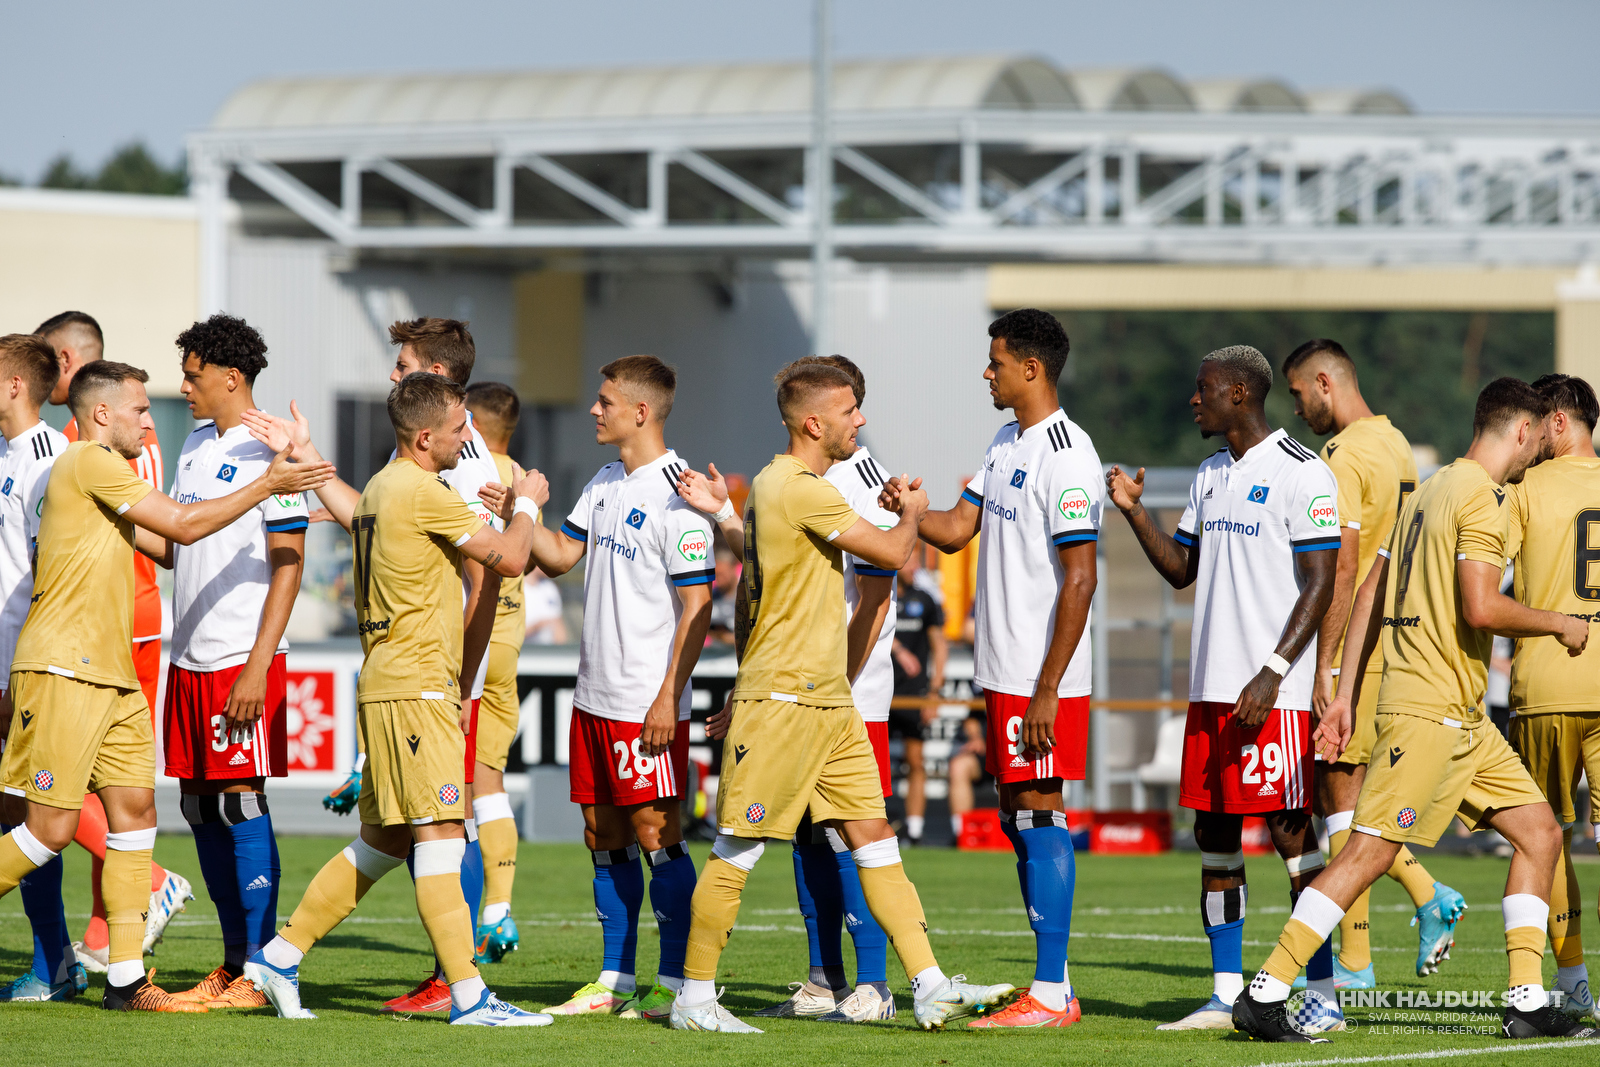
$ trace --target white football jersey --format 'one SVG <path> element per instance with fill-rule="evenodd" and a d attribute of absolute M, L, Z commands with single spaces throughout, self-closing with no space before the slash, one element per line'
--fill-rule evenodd
<path fill-rule="evenodd" d="M 1175 540 L 1200 550 L 1191 638 L 1190 700 L 1236 704 L 1241 692 L 1274 653 L 1301 589 L 1295 566 L 1296 553 L 1338 549 L 1340 541 L 1336 477 L 1324 461 L 1279 428 L 1235 461 L 1226 446 L 1200 464 Z M 1280 684 L 1277 708 L 1287 710 L 1310 710 L 1316 659 L 1315 633 Z"/>
<path fill-rule="evenodd" d="M 866 722 L 888 722 L 894 683 L 891 653 L 897 619 L 896 595 L 894 588 L 895 571 L 879 568 L 846 553 L 845 558 L 844 585 L 847 620 L 855 610 L 860 598 L 855 576 L 885 576 L 891 579 L 890 604 L 876 643 L 851 688 L 857 710 Z M 883 529 L 898 525 L 898 517 L 880 507 L 877 500 L 887 476 L 864 447 L 860 447 L 849 459 L 834 464 L 824 475 L 841 493 L 855 513 Z"/>
<path fill-rule="evenodd" d="M 304 494 L 272 496 L 221 530 L 190 545 L 173 545 L 173 572 L 171 661 L 185 670 L 211 672 L 245 663 L 258 633 L 271 576 L 266 533 L 302 531 L 308 527 L 308 510 Z M 218 436 L 214 422 L 206 422 L 185 438 L 169 496 L 184 505 L 229 495 L 265 474 L 275 454 L 240 424 Z M 288 651 L 287 639 L 280 637 L 277 652 Z"/>
<path fill-rule="evenodd" d="M 55 460 L 69 444 L 65 436 L 42 421 L 13 440 L 0 439 L 0 667 L 5 673 L 0 679 L 0 691 L 8 690 L 10 668 L 22 626 L 26 619 L 33 594 L 33 554 L 48 475 Z"/>
<path fill-rule="evenodd" d="M 619 460 L 606 465 L 591 479 L 560 529 L 563 534 L 588 545 L 584 583 L 585 603 L 574 705 L 595 716 L 641 724 L 663 684 L 671 658 L 672 642 L 683 608 L 676 589 L 713 582 L 711 520 L 682 501 L 677 492 L 677 479 L 686 467 L 670 448 L 664 455 L 628 474 Z M 679 721 L 690 717 L 691 687 L 685 686 L 680 703 Z"/>
<path fill-rule="evenodd" d="M 1059 409 L 1019 435 L 1017 421 L 1002 427 L 987 450 L 983 467 L 961 495 L 982 509 L 974 616 L 975 628 L 974 679 L 984 690 L 1031 697 L 1053 634 L 1057 601 L 1065 577 L 1058 551 L 1063 546 L 1097 541 L 1102 516 L 1104 475 L 1090 437 Z M 1058 696 L 1082 696 L 1092 691 L 1091 631 L 1087 624 L 1058 686 Z"/>
<path fill-rule="evenodd" d="M 478 491 L 486 484 L 499 481 L 499 474 L 485 440 L 473 424 L 472 414 L 468 410 L 467 417 L 471 438 L 464 444 L 454 468 L 440 471 L 438 476 L 456 491 L 474 514 L 497 531 L 504 531 L 505 524 L 498 516 L 494 515 L 478 495 Z M 470 692 L 470 699 L 481 699 L 484 690 L 489 657 L 486 647 Z M 464 581 L 463 592 L 463 605 L 465 608 L 467 593 Z M 399 455 L 396 451 L 391 453 L 390 462 Z"/>

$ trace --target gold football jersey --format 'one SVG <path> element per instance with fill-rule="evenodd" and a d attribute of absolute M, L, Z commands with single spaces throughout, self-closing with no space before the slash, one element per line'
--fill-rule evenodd
<path fill-rule="evenodd" d="M 1364 582 L 1393 528 L 1399 510 L 1418 484 L 1418 473 L 1410 445 L 1402 433 L 1391 424 L 1387 416 L 1378 415 L 1357 420 L 1327 442 L 1320 453 L 1335 474 L 1338 485 L 1338 513 L 1345 526 L 1359 531 L 1359 550 L 1356 589 Z M 1368 673 L 1382 672 L 1384 647 L 1381 642 L 1367 664 Z M 1342 637 L 1332 663 L 1339 664 L 1343 645 Z"/>
<path fill-rule="evenodd" d="M 815 706 L 846 706 L 854 703 L 846 675 L 847 627 L 843 582 L 843 553 L 831 543 L 860 519 L 836 487 L 792 456 L 779 455 L 753 480 L 745 512 L 745 564 L 742 576 L 751 626 L 733 693 L 735 699 L 792 701 Z"/>
<path fill-rule="evenodd" d="M 134 595 L 134 525 L 122 517 L 126 510 L 144 499 L 154 488 L 135 473 L 125 458 L 101 443 L 80 440 L 70 444 L 53 465 L 45 493 L 38 537 L 33 601 L 21 631 L 11 670 L 48 671 L 107 686 L 132 690 L 140 687 L 131 654 Z"/>
<path fill-rule="evenodd" d="M 1530 607 L 1560 612 L 1592 621 L 1600 614 L 1600 459 L 1568 456 L 1551 459 L 1529 469 L 1522 483 L 1507 487 L 1508 532 L 1506 553 L 1515 563 L 1515 599 Z M 1570 657 L 1554 636 L 1518 639 L 1511 676 L 1511 706 L 1517 714 L 1600 711 L 1600 681 L 1589 648 L 1584 656 Z"/>
<path fill-rule="evenodd" d="M 497 611 L 491 638 L 492 643 L 508 644 L 520 648 L 524 642 L 526 633 L 523 586 L 520 579 L 502 578 Z M 489 453 L 495 464 L 501 484 L 510 487 L 515 483 L 516 465 L 508 456 L 497 453 Z"/>
<path fill-rule="evenodd" d="M 376 474 L 363 490 L 352 521 L 355 597 L 359 629 L 365 657 L 358 684 L 358 702 L 446 699 L 459 702 L 463 633 L 460 547 L 484 526 L 452 487 L 408 458 L 396 458 Z"/>
<path fill-rule="evenodd" d="M 1393 711 L 1470 725 L 1484 721 L 1482 707 L 1493 635 L 1465 624 L 1456 569 L 1459 560 L 1478 561 L 1502 570 L 1505 564 L 1506 490 L 1491 479 L 1479 463 L 1460 458 L 1431 476 L 1405 503 L 1383 553 L 1390 559 L 1380 640 L 1385 647 L 1386 665 L 1378 698 L 1378 712 Z"/>

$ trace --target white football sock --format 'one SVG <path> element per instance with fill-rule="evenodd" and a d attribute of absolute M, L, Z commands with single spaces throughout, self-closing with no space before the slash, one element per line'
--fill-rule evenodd
<path fill-rule="evenodd" d="M 675 993 L 682 989 L 686 979 L 680 977 L 673 977 L 663 976 L 658 974 L 656 978 L 656 984 L 660 985 L 665 988 Z"/>
<path fill-rule="evenodd" d="M 963 816 L 960 814 L 952 814 L 950 817 L 950 825 L 953 838 L 959 839 L 962 831 Z"/>
<path fill-rule="evenodd" d="M 1308 988 L 1324 997 L 1332 1004 L 1337 1005 L 1339 1001 L 1334 978 L 1330 976 L 1322 979 L 1308 980 Z"/>
<path fill-rule="evenodd" d="M 1266 1003 L 1284 1002 L 1290 993 L 1290 985 L 1277 979 L 1266 971 L 1262 970 L 1251 980 L 1250 987 L 1251 997 L 1259 1002 Z"/>
<path fill-rule="evenodd" d="M 685 1008 L 703 1005 L 715 999 L 716 993 L 714 980 L 699 980 L 686 978 L 677 993 L 675 1000 L 676 1004 Z"/>
<path fill-rule="evenodd" d="M 262 949 L 263 958 L 270 964 L 279 968 L 290 968 L 297 967 L 304 957 L 305 953 L 278 935 Z"/>
<path fill-rule="evenodd" d="M 1548 1000 L 1545 990 L 1538 984 L 1526 984 L 1514 988 L 1509 991 L 1507 999 L 1510 1005 L 1521 1011 L 1530 1012 L 1546 1005 Z"/>
<path fill-rule="evenodd" d="M 1588 977 L 1586 964 L 1581 964 L 1570 967 L 1557 967 L 1557 988 L 1569 993 L 1575 991 L 1581 983 L 1588 983 Z"/>
<path fill-rule="evenodd" d="M 476 1005 L 486 990 L 486 985 L 480 974 L 450 984 L 450 993 L 452 1005 L 455 1009 L 464 1011 Z"/>
<path fill-rule="evenodd" d="M 482 925 L 491 926 L 495 925 L 508 916 L 510 909 L 508 903 L 503 902 L 484 905 L 481 920 Z"/>
<path fill-rule="evenodd" d="M 1214 995 L 1223 1002 L 1232 1006 L 1243 989 L 1243 978 L 1241 973 L 1233 972 L 1214 972 Z"/>
<path fill-rule="evenodd" d="M 906 828 L 908 836 L 914 839 L 919 839 L 923 836 L 923 832 L 925 823 L 925 817 L 917 815 L 908 815 L 906 818 Z"/>
<path fill-rule="evenodd" d="M 938 966 L 933 966 L 923 970 L 912 978 L 912 986 L 914 999 L 923 999 L 938 990 L 947 978 Z"/>
<path fill-rule="evenodd" d="M 138 982 L 145 974 L 142 959 L 134 959 L 109 964 L 106 981 L 108 986 L 122 987 Z"/>
<path fill-rule="evenodd" d="M 1054 1011 L 1061 1011 L 1066 1008 L 1070 986 L 1065 982 L 1042 982 L 1035 980 L 1030 984 L 1029 994 L 1044 1007 Z"/>
<path fill-rule="evenodd" d="M 616 971 L 606 970 L 601 972 L 597 980 L 600 985 L 619 993 L 633 993 L 636 988 L 636 978 L 634 974 L 626 974 Z"/>

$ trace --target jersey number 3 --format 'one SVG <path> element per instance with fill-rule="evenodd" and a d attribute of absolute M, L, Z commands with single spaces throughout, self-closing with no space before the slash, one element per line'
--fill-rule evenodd
<path fill-rule="evenodd" d="M 1574 574 L 1574 594 L 1581 600 L 1600 601 L 1600 509 L 1586 509 L 1579 512 L 1575 520 L 1574 541 L 1575 545 Z"/>

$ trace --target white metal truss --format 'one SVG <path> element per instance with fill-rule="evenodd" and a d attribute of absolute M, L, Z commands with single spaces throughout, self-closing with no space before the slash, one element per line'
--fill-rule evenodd
<path fill-rule="evenodd" d="M 835 117 L 836 189 L 852 180 L 901 212 L 871 219 L 836 216 L 833 240 L 845 254 L 1215 262 L 1504 262 L 1569 264 L 1600 255 L 1600 120 L 1435 117 L 974 111 L 841 114 Z M 330 239 L 358 249 L 537 248 L 801 252 L 813 239 L 805 177 L 780 196 L 713 157 L 718 153 L 809 153 L 810 122 L 799 114 L 791 120 L 683 119 L 652 121 L 203 132 L 190 139 L 191 164 L 203 209 L 226 195 L 228 173 L 237 172 Z M 524 168 L 594 210 L 596 219 L 582 224 L 518 222 L 513 203 L 517 168 Z M 577 172 L 562 157 L 611 154 L 643 158 L 645 202 L 630 204 Z M 691 172 L 737 206 L 739 217 L 704 221 L 674 219 L 667 172 L 675 165 Z M 474 205 L 417 171 L 414 162 L 468 159 L 493 159 L 493 200 Z M 365 174 L 378 175 L 439 215 L 427 224 L 364 219 L 361 194 Z M 956 159 L 946 181 L 920 181 L 894 168 L 910 149 Z M 285 169 L 306 162 L 338 163 L 342 176 L 337 203 Z M 1037 177 L 1018 178 L 1005 167 L 1017 159 L 1036 159 Z"/>

